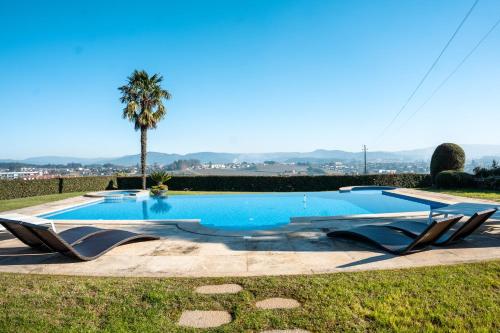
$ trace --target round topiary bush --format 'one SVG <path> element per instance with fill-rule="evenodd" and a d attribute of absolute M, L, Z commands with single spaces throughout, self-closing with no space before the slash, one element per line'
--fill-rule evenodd
<path fill-rule="evenodd" d="M 446 170 L 438 173 L 435 178 L 435 185 L 439 188 L 461 188 L 474 187 L 474 176 L 465 172 L 452 170 Z"/>
<path fill-rule="evenodd" d="M 435 179 L 437 174 L 442 171 L 449 170 L 462 171 L 465 163 L 465 152 L 459 145 L 451 143 L 443 143 L 436 148 L 432 156 L 430 168 L 432 178 L 435 184 Z"/>

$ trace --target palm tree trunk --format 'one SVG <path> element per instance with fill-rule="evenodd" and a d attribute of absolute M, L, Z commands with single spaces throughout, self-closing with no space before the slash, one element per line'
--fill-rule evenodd
<path fill-rule="evenodd" d="M 146 188 L 146 167 L 147 147 L 147 128 L 145 127 L 141 127 L 141 163 L 142 183 L 142 189 L 145 190 Z"/>

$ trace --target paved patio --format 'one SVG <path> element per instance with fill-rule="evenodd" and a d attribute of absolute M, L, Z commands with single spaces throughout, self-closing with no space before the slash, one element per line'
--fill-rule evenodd
<path fill-rule="evenodd" d="M 5 232 L 0 232 L 0 272 L 109 276 L 240 276 L 310 274 L 378 269 L 389 269 L 433 265 L 442 265 L 496 259 L 500 259 L 500 217 L 498 213 L 465 241 L 445 248 L 432 248 L 426 251 L 405 256 L 394 256 L 363 243 L 340 239 L 329 239 L 324 233 L 330 230 L 366 224 L 383 224 L 402 218 L 393 216 L 370 218 L 301 219 L 284 228 L 269 232 L 248 234 L 220 233 L 216 230 L 199 227 L 198 223 L 190 221 L 181 222 L 163 221 L 153 222 L 133 221 L 94 221 L 88 222 L 106 228 L 118 228 L 159 235 L 162 240 L 128 244 L 117 248 L 97 260 L 89 262 L 77 262 L 57 254 L 39 253 L 28 248 Z M 15 211 L 20 213 L 33 215 L 88 200 L 79 197 L 59 202 Z M 499 205 L 491 202 L 446 196 L 447 203 L 467 202 L 482 207 Z M 55 223 L 59 231 L 78 225 L 74 220 Z M 428 199 L 435 199 L 432 193 L 417 191 Z M 427 219 L 421 214 L 417 214 L 410 219 Z"/>

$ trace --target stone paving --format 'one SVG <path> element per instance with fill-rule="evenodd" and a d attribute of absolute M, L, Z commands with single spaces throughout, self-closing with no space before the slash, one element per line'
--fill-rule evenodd
<path fill-rule="evenodd" d="M 178 326 L 183 326 L 197 328 L 208 328 L 217 327 L 231 322 L 232 318 L 230 314 L 226 311 L 216 311 L 196 310 L 194 311 L 183 311 L 178 322 Z M 254 305 L 258 308 L 271 310 L 278 309 L 289 309 L 299 307 L 300 303 L 293 299 L 283 298 L 269 298 L 258 302 Z M 198 293 L 205 294 L 234 294 L 244 289 L 239 284 L 222 284 L 220 285 L 206 285 L 198 287 L 194 290 Z M 295 330 L 273 330 L 276 332 L 305 332 L 307 331 Z"/>
<path fill-rule="evenodd" d="M 295 329 L 279 330 L 262 331 L 259 333 L 309 333 L 309 331 L 303 330 L 296 328 Z"/>
<path fill-rule="evenodd" d="M 330 239 L 325 235 L 326 231 L 368 224 L 385 224 L 401 218 L 390 215 L 367 217 L 302 219 L 282 228 L 259 233 L 225 234 L 212 230 L 208 232 L 196 222 L 150 221 L 57 221 L 56 226 L 59 231 L 85 223 L 107 228 L 118 228 L 162 236 L 162 240 L 128 244 L 116 248 L 96 260 L 88 262 L 77 262 L 56 253 L 40 253 L 29 248 L 6 232 L 0 232 L 0 272 L 108 276 L 188 276 L 192 277 L 277 275 L 326 273 L 378 269 L 390 269 L 421 266 L 451 264 L 496 259 L 500 259 L 500 217 L 498 213 L 465 241 L 443 248 L 431 248 L 427 251 L 404 256 L 395 256 L 363 243 L 338 238 Z M 66 200 L 11 212 L 34 215 L 93 200 L 88 198 L 74 198 Z M 439 198 L 450 203 L 468 202 L 488 206 L 499 206 L 494 203 L 413 190 L 405 190 L 413 195 L 426 196 L 427 200 Z M 425 214 L 419 214 L 405 218 L 426 220 Z"/>
<path fill-rule="evenodd" d="M 231 315 L 226 311 L 203 311 L 197 310 L 195 311 L 185 311 L 182 313 L 178 323 L 179 326 L 182 326 L 198 328 L 211 328 L 220 326 L 224 324 L 231 323 L 232 319 Z"/>
<path fill-rule="evenodd" d="M 263 309 L 288 309 L 300 307 L 300 303 L 297 301 L 293 299 L 286 298 L 282 298 L 276 297 L 278 298 L 270 298 L 262 300 L 257 302 L 255 306 L 258 308 Z"/>
<path fill-rule="evenodd" d="M 197 310 L 193 311 L 183 311 L 176 325 L 197 328 L 206 328 L 217 327 L 231 322 L 232 318 L 230 313 L 226 311 L 216 311 Z M 292 309 L 300 306 L 300 303 L 293 299 L 289 298 L 281 298 L 270 298 L 254 303 L 257 308 L 269 310 L 284 309 Z M 207 294 L 234 294 L 244 289 L 239 284 L 221 284 L 219 285 L 213 285 L 201 286 L 195 289 L 196 293 Z M 308 332 L 301 330 L 294 329 L 292 330 L 281 330 L 263 331 L 266 332 Z"/>
<path fill-rule="evenodd" d="M 234 294 L 239 292 L 243 289 L 240 285 L 236 284 L 222 284 L 220 285 L 209 285 L 201 286 L 195 289 L 196 292 L 202 294 Z"/>

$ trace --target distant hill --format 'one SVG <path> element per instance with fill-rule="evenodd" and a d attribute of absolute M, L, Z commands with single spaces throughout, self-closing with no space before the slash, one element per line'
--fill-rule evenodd
<path fill-rule="evenodd" d="M 158 163 L 159 164 L 169 164 L 176 160 L 183 158 L 183 155 L 175 154 L 170 154 L 155 152 L 148 152 L 147 156 L 148 160 L 148 164 Z M 121 157 L 112 159 L 108 162 L 116 165 L 129 166 L 135 165 L 140 163 L 140 154 L 133 155 L 128 155 Z"/>
<path fill-rule="evenodd" d="M 108 163 L 109 158 L 80 158 L 76 157 L 54 156 L 42 156 L 38 157 L 34 157 L 25 159 L 17 162 L 23 162 L 23 163 L 39 165 L 50 164 L 60 164 L 64 165 L 70 163 L 80 163 L 85 165 L 92 164 L 101 164 Z"/>
<path fill-rule="evenodd" d="M 462 144 L 461 147 L 465 150 L 466 158 L 470 160 L 474 159 L 478 159 L 489 156 L 492 157 L 496 157 L 500 156 L 500 145 L 469 144 Z M 410 158 L 415 158 L 427 160 L 430 160 L 435 147 L 431 147 L 427 148 L 419 149 L 403 151 L 397 153 L 403 156 Z"/>
<path fill-rule="evenodd" d="M 259 163 L 265 161 L 273 161 L 285 163 L 298 162 L 358 161 L 363 160 L 363 152 L 351 152 L 339 150 L 331 150 L 319 149 L 311 152 L 286 152 L 264 153 L 236 153 L 202 152 L 184 154 L 171 154 L 156 152 L 148 152 L 148 164 L 158 163 L 162 165 L 169 164 L 180 159 L 196 159 L 202 162 L 224 163 L 239 162 Z M 79 163 L 86 165 L 91 164 L 100 164 L 109 163 L 117 165 L 128 166 L 137 165 L 140 161 L 140 155 L 136 154 L 113 158 L 85 158 L 58 156 L 45 156 L 28 158 L 23 160 L 0 159 L 0 162 L 16 162 L 39 165 L 50 164 L 56 164 Z M 367 156 L 368 160 L 375 162 L 383 162 L 426 161 L 430 160 L 434 147 L 427 148 L 394 152 L 380 151 L 368 151 Z M 461 144 L 464 149 L 468 160 L 486 158 L 492 159 L 495 158 L 500 159 L 500 145 Z"/>

